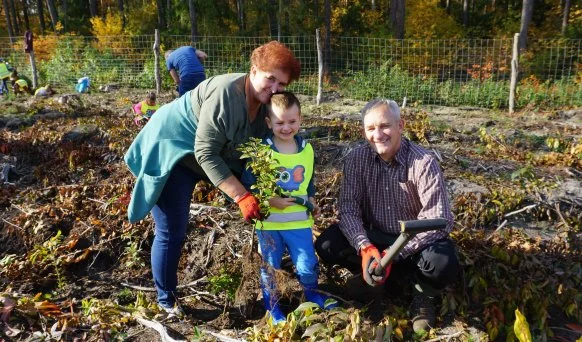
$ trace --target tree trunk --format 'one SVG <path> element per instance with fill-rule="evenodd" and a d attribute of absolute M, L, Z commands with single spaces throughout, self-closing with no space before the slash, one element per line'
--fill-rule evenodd
<path fill-rule="evenodd" d="M 268 4 L 267 8 L 269 23 L 269 33 L 271 38 L 275 37 L 277 34 L 277 4 L 276 0 L 268 0 Z"/>
<path fill-rule="evenodd" d="M 23 13 L 25 28 L 26 30 L 30 30 L 30 23 L 28 13 L 28 5 L 26 0 L 24 0 L 23 7 Z"/>
<path fill-rule="evenodd" d="M 390 0 L 390 25 L 393 35 L 397 39 L 403 39 L 404 37 L 405 10 L 405 0 Z"/>
<path fill-rule="evenodd" d="M 3 0 L 3 4 L 4 12 L 6 20 L 7 25 L 7 29 L 11 44 L 14 44 L 14 35 L 13 31 L 12 26 L 9 9 L 8 2 L 8 0 Z"/>
<path fill-rule="evenodd" d="M 98 13 L 97 0 L 89 0 L 90 6 L 90 16 L 93 17 L 97 17 L 98 15 Z"/>
<path fill-rule="evenodd" d="M 376 2 L 375 0 L 371 0 L 371 7 L 372 11 L 375 11 L 376 9 Z"/>
<path fill-rule="evenodd" d="M 533 10 L 535 0 L 523 0 L 520 31 L 520 35 L 519 44 L 520 50 L 526 48 L 527 44 L 527 38 L 529 25 L 531 21 Z"/>
<path fill-rule="evenodd" d="M 190 0 L 188 1 L 189 9 L 190 22 L 191 30 L 191 42 L 194 44 L 196 42 L 198 34 L 197 27 L 196 11 L 194 3 L 194 0 Z"/>
<path fill-rule="evenodd" d="M 313 2 L 314 14 L 315 18 L 319 18 L 319 2 L 318 0 L 314 0 Z"/>
<path fill-rule="evenodd" d="M 123 0 L 119 0 L 117 1 L 118 5 L 118 9 L 120 13 L 122 21 L 122 28 L 125 28 L 126 23 L 126 19 L 124 7 L 124 3 Z"/>
<path fill-rule="evenodd" d="M 241 34 L 244 32 L 245 28 L 244 8 L 244 0 L 237 0 L 237 16 L 238 20 L 239 32 Z"/>
<path fill-rule="evenodd" d="M 324 22 L 325 28 L 324 51 L 324 55 L 323 74 L 325 80 L 330 80 L 331 47 L 331 0 L 324 0 Z"/>
<path fill-rule="evenodd" d="M 277 20 L 277 40 L 280 41 L 281 41 L 282 31 L 282 6 L 283 8 L 282 0 L 280 0 L 278 1 Z"/>
<path fill-rule="evenodd" d="M 15 35 L 19 35 L 20 33 L 20 29 L 19 25 L 18 20 L 15 3 L 14 4 L 14 0 L 11 0 L 9 1 L 11 16 L 13 23 L 13 27 Z"/>
<path fill-rule="evenodd" d="M 166 7 L 165 11 L 166 17 L 166 28 L 168 29 L 170 28 L 170 24 L 172 21 L 172 2 L 171 0 L 167 0 L 166 3 Z"/>
<path fill-rule="evenodd" d="M 563 10 L 563 14 L 561 31 L 562 35 L 564 35 L 568 26 L 569 22 L 569 17 L 571 2 L 570 0 L 565 0 L 564 3 Z"/>
<path fill-rule="evenodd" d="M 156 1 L 157 5 L 158 22 L 158 26 L 161 30 L 162 29 L 166 28 L 166 24 L 164 6 L 162 0 L 158 0 Z"/>
<path fill-rule="evenodd" d="M 463 5 L 462 16 L 463 26 L 466 27 L 468 26 L 469 18 L 469 0 L 463 0 Z"/>
<path fill-rule="evenodd" d="M 47 7 L 49 11 L 50 19 L 51 17 L 51 22 L 53 29 L 54 32 L 57 33 L 56 29 L 57 27 L 58 17 L 58 13 L 55 5 L 54 0 L 46 0 L 47 4 Z"/>
<path fill-rule="evenodd" d="M 60 0 L 62 1 L 61 6 L 62 4 L 61 11 L 61 15 L 63 27 L 63 31 L 65 31 L 66 33 L 67 27 L 67 20 L 68 15 L 67 6 L 67 0 Z"/>
<path fill-rule="evenodd" d="M 44 10 L 43 1 L 41 0 L 37 0 L 37 7 L 39 19 L 39 23 L 41 32 L 41 36 L 45 34 L 45 27 L 46 29 L 44 18 Z"/>

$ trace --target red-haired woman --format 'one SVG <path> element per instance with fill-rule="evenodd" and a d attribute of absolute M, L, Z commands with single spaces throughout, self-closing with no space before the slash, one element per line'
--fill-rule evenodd
<path fill-rule="evenodd" d="M 244 165 L 236 148 L 252 137 L 263 137 L 268 131 L 265 121 L 266 107 L 273 93 L 284 90 L 289 83 L 300 77 L 300 63 L 285 45 L 273 40 L 255 49 L 251 56 L 251 67 L 249 73 L 226 74 L 212 77 L 174 101 L 161 107 L 135 138 L 124 158 L 133 175 L 137 177 L 128 209 L 128 216 L 131 223 L 141 220 L 151 211 L 155 224 L 155 235 L 151 253 L 152 272 L 158 295 L 158 305 L 172 315 L 183 315 L 174 295 L 177 284 L 177 268 L 189 218 L 189 212 L 193 189 L 199 180 L 209 180 L 238 204 L 245 220 L 259 218 L 259 206 L 255 197 L 251 195 L 239 181 Z"/>

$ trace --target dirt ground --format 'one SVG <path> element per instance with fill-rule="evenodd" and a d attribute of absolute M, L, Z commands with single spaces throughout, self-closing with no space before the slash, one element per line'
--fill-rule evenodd
<path fill-rule="evenodd" d="M 91 305 L 91 298 L 126 305 L 140 301 L 148 317 L 155 317 L 155 296 L 149 262 L 154 227 L 150 217 L 132 226 L 126 220 L 127 191 L 131 190 L 133 178 L 124 165 L 121 157 L 139 130 L 132 122 L 129 106 L 141 100 L 146 92 L 129 89 L 114 89 L 109 92 L 54 97 L 41 100 L 20 98 L 0 101 L 0 263 L 0 299 L 5 298 L 0 308 L 9 306 L 6 298 L 33 298 L 37 304 L 42 299 L 58 305 L 58 314 L 37 314 L 42 310 L 36 305 L 36 317 L 19 304 L 19 311 L 0 311 L 0 340 L 31 340 L 35 331 L 54 339 L 153 341 L 162 340 L 159 331 L 140 322 L 108 321 L 107 317 L 117 317 L 105 306 Z M 549 151 L 544 141 L 550 136 L 557 136 L 573 145 L 582 143 L 582 108 L 541 112 L 533 108 L 514 114 L 477 108 L 454 108 L 415 105 L 404 110 L 404 119 L 421 124 L 423 117 L 428 124 L 411 126 L 427 140 L 421 143 L 437 156 L 445 174 L 451 201 L 459 205 L 455 210 L 460 249 L 466 247 L 463 260 L 468 263 L 477 242 L 465 240 L 467 235 L 491 237 L 505 231 L 526 233 L 522 241 L 552 241 L 567 235 L 569 243 L 580 242 L 580 209 L 582 205 L 582 156 L 574 154 L 573 162 L 565 163 L 568 152 L 563 151 L 531 169 L 525 168 L 526 161 Z M 210 185 L 201 183 L 196 188 L 191 209 L 191 220 L 180 264 L 178 296 L 187 316 L 181 320 L 162 322 L 172 338 L 194 340 L 241 340 L 249 337 L 246 327 L 265 327 L 264 311 L 259 293 L 257 267 L 260 262 L 251 226 L 242 221 L 236 207 L 229 203 Z M 315 236 L 337 220 L 337 204 L 343 159 L 352 148 L 361 143 L 358 113 L 365 103 L 328 94 L 326 101 L 317 107 L 313 98 L 301 97 L 305 131 L 316 151 L 317 200 L 323 215 L 316 221 Z M 406 320 L 411 291 L 398 279 L 392 279 L 385 288 L 367 288 L 359 278 L 346 271 L 321 265 L 321 289 L 338 299 L 344 308 L 363 310 L 364 320 L 373 324 L 390 316 Z M 470 198 L 478 204 L 481 197 L 505 201 L 491 194 L 498 189 L 491 184 L 508 184 L 510 175 L 531 173 L 530 181 L 551 180 L 552 186 L 522 200 L 505 212 L 520 210 L 531 204 L 548 211 L 548 218 L 540 219 L 544 212 L 531 209 L 480 222 L 468 213 L 476 208 L 459 200 Z M 450 340 L 488 340 L 491 329 L 481 307 L 488 303 L 460 306 L 457 310 L 442 309 L 449 300 L 444 298 L 437 335 Z M 564 314 L 565 309 L 550 305 L 547 318 L 553 326 L 556 340 L 575 341 L 582 333 L 577 316 Z M 284 310 L 291 311 L 303 301 L 288 259 L 281 273 Z M 582 278 L 580 244 L 575 244 L 553 261 L 556 265 L 569 262 L 578 268 L 572 281 L 579 292 Z M 450 297 L 469 297 L 467 281 L 461 275 L 457 285 L 449 290 Z M 158 96 L 161 103 L 170 102 L 172 94 Z M 413 339 L 410 330 L 405 329 L 403 340 Z M 46 324 L 56 322 L 60 336 Z M 86 317 L 93 317 L 93 325 L 88 325 Z M 532 152 L 528 160 L 521 151 Z M 68 322 L 69 328 L 63 329 L 62 321 Z M 552 206 L 559 208 L 550 214 Z"/>

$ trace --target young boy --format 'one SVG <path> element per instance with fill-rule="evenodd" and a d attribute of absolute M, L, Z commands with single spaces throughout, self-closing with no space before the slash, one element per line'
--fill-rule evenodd
<path fill-rule="evenodd" d="M 326 303 L 327 297 L 317 292 L 318 272 L 318 261 L 314 250 L 312 236 L 313 217 L 320 214 L 314 198 L 315 190 L 313 179 L 314 167 L 314 153 L 311 145 L 297 135 L 301 121 L 300 104 L 297 98 L 290 92 L 282 92 L 272 95 L 266 122 L 273 133 L 262 141 L 274 150 L 273 157 L 279 164 L 279 177 L 277 184 L 286 196 L 293 196 L 301 198 L 304 204 L 300 205 L 291 197 L 272 197 L 269 201 L 271 208 L 268 218 L 256 224 L 258 238 L 264 262 L 261 268 L 261 285 L 265 307 L 275 325 L 285 321 L 285 317 L 278 303 L 277 287 L 275 281 L 275 270 L 280 269 L 283 254 L 287 248 L 295 266 L 298 279 L 304 290 L 306 300 L 318 304 L 321 308 L 330 309 L 337 306 L 337 301 L 332 299 Z M 241 181 L 248 189 L 256 180 L 250 169 L 245 169 Z"/>
<path fill-rule="evenodd" d="M 160 106 L 160 105 L 156 103 L 156 92 L 150 92 L 144 101 L 139 102 L 133 106 L 133 110 L 136 115 L 134 119 L 134 123 L 141 127 L 146 123 Z"/>

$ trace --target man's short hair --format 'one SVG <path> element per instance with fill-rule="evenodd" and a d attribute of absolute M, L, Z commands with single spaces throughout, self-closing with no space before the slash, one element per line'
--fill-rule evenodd
<path fill-rule="evenodd" d="M 364 107 L 361 112 L 362 121 L 366 115 L 374 109 L 378 107 L 385 106 L 390 113 L 395 116 L 398 121 L 401 117 L 400 109 L 398 105 L 395 101 L 383 98 L 377 98 L 368 102 Z"/>
<path fill-rule="evenodd" d="M 299 113 L 301 113 L 301 108 L 300 103 L 296 96 L 292 92 L 286 91 L 281 91 L 283 92 L 278 92 L 272 95 L 271 98 L 270 103 L 268 107 L 271 113 L 273 107 L 281 108 L 287 110 L 295 105 L 299 108 Z"/>

